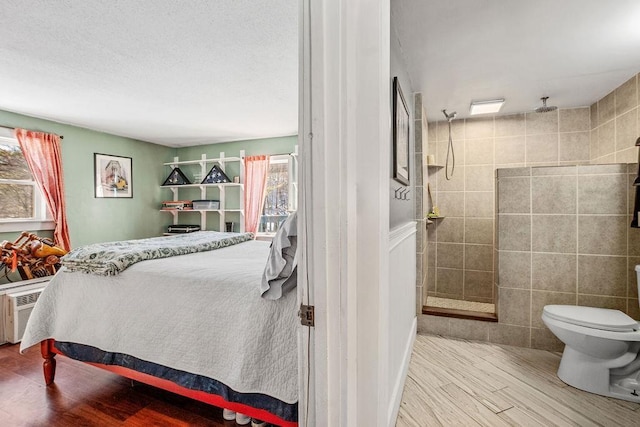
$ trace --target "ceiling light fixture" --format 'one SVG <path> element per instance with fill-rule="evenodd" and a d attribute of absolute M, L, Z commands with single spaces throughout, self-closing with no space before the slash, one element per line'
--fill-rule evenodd
<path fill-rule="evenodd" d="M 493 99 L 495 100 L 477 101 L 472 101 L 470 107 L 470 115 L 486 114 L 491 113 L 495 113 L 499 112 L 501 108 L 505 101 L 505 99 Z"/>

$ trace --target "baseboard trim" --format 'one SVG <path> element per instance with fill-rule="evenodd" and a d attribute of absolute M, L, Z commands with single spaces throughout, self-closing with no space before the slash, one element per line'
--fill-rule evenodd
<path fill-rule="evenodd" d="M 417 333 L 417 317 L 414 317 L 407 341 L 403 358 L 401 371 L 395 381 L 394 386 L 389 401 L 388 421 L 387 425 L 390 427 L 394 427 L 396 424 L 397 418 L 399 411 L 404 387 L 408 372 L 411 357 Z"/>

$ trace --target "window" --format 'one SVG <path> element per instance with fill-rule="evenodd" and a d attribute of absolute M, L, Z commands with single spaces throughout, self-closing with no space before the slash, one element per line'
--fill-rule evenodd
<path fill-rule="evenodd" d="M 46 206 L 46 202 L 32 176 L 17 140 L 11 136 L 0 135 L 0 232 L 31 230 L 53 229 L 54 225 L 50 221 Z"/>
<path fill-rule="evenodd" d="M 295 155 L 278 155 L 270 157 L 270 166 L 267 176 L 266 193 L 264 206 L 258 230 L 258 233 L 262 233 L 271 234 L 276 232 L 279 226 L 289 214 L 297 209 L 297 195 L 296 168 L 297 164 Z"/>

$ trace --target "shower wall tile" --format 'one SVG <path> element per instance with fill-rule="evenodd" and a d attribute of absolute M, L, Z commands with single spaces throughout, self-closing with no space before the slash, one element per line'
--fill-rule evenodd
<path fill-rule="evenodd" d="M 577 166 L 577 172 L 579 175 L 620 174 L 628 173 L 628 166 L 621 164 L 604 164 L 600 165 Z"/>
<path fill-rule="evenodd" d="M 454 139 L 452 145 L 452 150 L 449 149 L 449 145 L 447 140 L 438 142 L 436 149 L 436 160 L 437 164 L 444 166 L 447 164 L 447 154 L 449 151 L 449 160 L 450 164 L 449 171 L 452 170 L 454 157 L 455 159 L 455 165 L 454 174 L 459 173 L 465 163 L 465 158 L 464 139 Z"/>
<path fill-rule="evenodd" d="M 447 218 L 436 220 L 434 228 L 437 228 L 437 236 L 438 242 L 460 243 L 464 243 L 464 218 L 447 217 Z"/>
<path fill-rule="evenodd" d="M 464 267 L 466 270 L 493 271 L 493 249 L 492 245 L 487 245 L 465 244 L 464 247 Z"/>
<path fill-rule="evenodd" d="M 499 250 L 524 251 L 531 251 L 531 215 L 499 214 L 498 238 Z"/>
<path fill-rule="evenodd" d="M 626 174 L 614 174 L 610 175 L 580 175 L 578 178 L 578 214 L 625 214 L 627 211 L 627 199 L 626 201 L 628 179 Z"/>
<path fill-rule="evenodd" d="M 574 162 L 589 161 L 590 157 L 590 132 L 586 131 L 584 132 L 579 132 L 561 133 L 559 136 L 559 161 L 569 161 Z"/>
<path fill-rule="evenodd" d="M 615 153 L 615 161 L 618 163 L 633 163 L 637 161 L 638 155 L 638 148 L 633 147 L 626 149 L 622 150 Z"/>
<path fill-rule="evenodd" d="M 556 214 L 576 214 L 576 176 L 537 176 L 532 178 L 531 183 L 532 213 Z"/>
<path fill-rule="evenodd" d="M 638 109 L 634 108 L 626 113 L 619 116 L 618 115 L 615 121 L 616 125 L 615 144 L 615 148 L 616 152 L 622 150 L 635 147 L 635 143 L 638 136 Z"/>
<path fill-rule="evenodd" d="M 532 251 L 539 252 L 576 253 L 576 215 L 534 215 L 532 218 Z"/>
<path fill-rule="evenodd" d="M 494 192 L 465 192 L 465 215 L 468 217 L 494 217 Z"/>
<path fill-rule="evenodd" d="M 439 243 L 437 243 L 436 267 L 456 268 L 461 269 L 463 265 L 464 244 L 446 243 Z"/>
<path fill-rule="evenodd" d="M 590 128 L 590 107 L 582 107 L 584 108 L 563 109 L 559 109 L 559 132 L 571 132 L 588 131 Z"/>
<path fill-rule="evenodd" d="M 526 163 L 539 163 L 558 162 L 559 137 L 558 133 L 548 133 L 546 134 L 541 134 L 527 135 L 526 140 Z"/>
<path fill-rule="evenodd" d="M 451 128 L 451 135 L 454 140 L 460 140 L 464 139 L 464 120 L 453 120 Z M 449 129 L 447 121 L 438 121 L 436 136 L 436 140 L 439 142 L 442 141 L 446 142 L 449 138 Z"/>
<path fill-rule="evenodd" d="M 627 253 L 627 231 L 628 225 L 626 216 L 608 216 L 578 215 L 578 252 L 581 254 L 624 255 Z"/>
<path fill-rule="evenodd" d="M 500 323 L 519 326 L 525 326 L 529 327 L 531 324 L 530 310 L 526 309 L 523 310 L 523 307 L 530 307 L 531 301 L 531 292 L 527 290 L 504 288 L 501 287 L 499 291 L 500 317 Z"/>
<path fill-rule="evenodd" d="M 598 103 L 596 102 L 590 106 L 590 120 L 591 124 L 590 129 L 592 130 L 598 127 L 599 126 L 598 117 Z"/>
<path fill-rule="evenodd" d="M 532 262 L 531 258 L 532 256 L 531 252 L 522 252 L 500 251 L 498 259 L 498 274 L 500 278 L 500 287 L 510 288 L 531 289 L 531 284 Z"/>
<path fill-rule="evenodd" d="M 495 118 L 495 137 L 500 137 L 521 135 L 525 135 L 525 114 L 512 114 L 514 115 L 503 116 Z"/>
<path fill-rule="evenodd" d="M 495 138 L 495 165 L 504 164 L 519 164 L 525 162 L 526 140 L 524 135 L 513 136 L 499 137 Z"/>
<path fill-rule="evenodd" d="M 596 307 L 620 310 L 624 312 L 627 308 L 627 303 L 625 298 L 602 296 L 587 295 L 583 294 L 578 294 L 578 301 L 577 305 L 583 306 Z"/>
<path fill-rule="evenodd" d="M 576 294 L 577 290 L 577 279 L 576 275 L 577 255 L 550 253 L 531 253 L 532 284 L 532 288 L 537 290 L 563 292 Z"/>
<path fill-rule="evenodd" d="M 470 118 L 465 120 L 465 138 L 468 139 L 486 138 L 490 138 L 494 137 L 494 121 L 493 117 L 489 118 L 483 118 Z"/>
<path fill-rule="evenodd" d="M 614 153 L 616 144 L 615 139 L 615 120 L 611 120 L 604 124 L 598 128 L 598 151 L 597 156 L 602 157 Z"/>
<path fill-rule="evenodd" d="M 623 257 L 580 255 L 578 257 L 578 294 L 585 294 L 627 297 L 627 258 Z"/>
<path fill-rule="evenodd" d="M 436 177 L 437 181 L 437 185 L 435 188 L 439 191 L 464 191 L 465 183 L 465 170 L 459 166 L 461 164 L 457 164 L 453 172 L 453 175 L 449 175 L 450 180 L 446 178 L 446 172 L 445 168 L 440 168 L 437 172 Z M 451 173 L 451 168 L 449 168 L 449 173 Z M 456 163 L 459 161 L 456 159 Z"/>
<path fill-rule="evenodd" d="M 637 76 L 635 75 L 615 90 L 615 110 L 617 116 L 629 110 L 638 106 Z"/>
<path fill-rule="evenodd" d="M 598 101 L 598 124 L 602 125 L 611 120 L 615 117 L 615 92 L 613 91 Z"/>
<path fill-rule="evenodd" d="M 575 305 L 577 299 L 575 293 L 566 293 L 542 291 L 532 290 L 531 314 L 532 312 L 531 321 L 531 327 L 536 328 L 544 328 L 545 326 L 541 318 L 544 306 L 547 305 L 557 304 L 562 305 Z"/>
<path fill-rule="evenodd" d="M 466 300 L 471 300 L 481 302 L 492 302 L 493 298 L 493 271 L 482 271 L 466 270 L 464 277 L 464 295 Z"/>
<path fill-rule="evenodd" d="M 577 167 L 572 165 L 565 166 L 561 166 L 541 167 L 531 167 L 531 175 L 535 177 L 536 176 L 547 176 L 560 175 L 564 176 L 569 175 L 577 175 Z"/>
<path fill-rule="evenodd" d="M 527 177 L 531 176 L 532 168 L 528 167 L 517 167 L 515 168 L 498 169 L 496 172 L 497 178 L 516 177 Z"/>
<path fill-rule="evenodd" d="M 499 178 L 498 185 L 498 209 L 499 213 L 531 213 L 531 179 L 528 177 L 515 177 L 513 178 Z"/>
<path fill-rule="evenodd" d="M 590 159 L 592 163 L 594 162 L 597 155 L 599 151 L 598 142 L 598 130 L 596 129 L 590 131 L 590 142 L 589 147 Z"/>
<path fill-rule="evenodd" d="M 437 199 L 436 203 L 439 207 L 441 215 L 448 217 L 464 217 L 464 192 L 439 192 L 437 195 Z"/>
<path fill-rule="evenodd" d="M 466 243 L 489 244 L 493 244 L 494 230 L 494 218 L 467 218 L 464 222 L 464 238 Z"/>
<path fill-rule="evenodd" d="M 439 293 L 458 297 L 459 298 L 463 298 L 463 269 L 436 268 L 436 291 Z"/>
<path fill-rule="evenodd" d="M 493 191 L 495 186 L 494 179 L 494 168 L 490 165 L 484 165 L 482 166 L 467 166 L 465 169 L 465 184 L 464 189 L 467 191 Z"/>
<path fill-rule="evenodd" d="M 558 116 L 558 110 L 545 113 L 535 113 L 537 112 L 526 113 L 525 117 L 526 121 L 526 135 L 545 134 L 557 134 L 559 130 Z"/>
<path fill-rule="evenodd" d="M 465 153 L 466 165 L 475 165 L 486 164 L 493 165 L 494 149 L 494 138 L 487 138 L 483 139 L 465 140 Z"/>

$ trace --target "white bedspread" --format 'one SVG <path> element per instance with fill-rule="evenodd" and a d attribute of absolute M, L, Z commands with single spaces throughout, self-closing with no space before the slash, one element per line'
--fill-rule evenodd
<path fill-rule="evenodd" d="M 52 280 L 40 297 L 30 317 L 21 345 L 21 351 L 48 338 L 93 346 L 105 351 L 129 354 L 140 359 L 215 379 L 240 392 L 264 393 L 287 403 L 294 403 L 298 400 L 297 367 L 297 341 L 296 292 L 291 292 L 275 302 L 261 298 L 259 288 L 269 250 L 269 242 L 250 241 L 217 250 L 137 263 L 115 276 L 98 276 L 60 271 Z"/>

